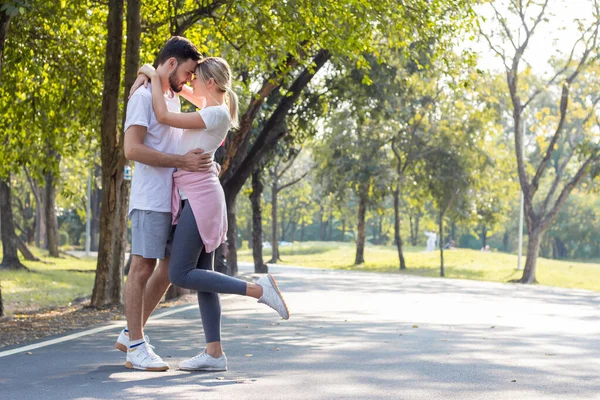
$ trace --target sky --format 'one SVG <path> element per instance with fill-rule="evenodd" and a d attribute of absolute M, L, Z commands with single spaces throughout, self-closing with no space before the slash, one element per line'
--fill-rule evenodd
<path fill-rule="evenodd" d="M 573 45 L 580 36 L 576 20 L 579 19 L 590 24 L 593 9 L 592 0 L 550 0 L 546 14 L 549 21 L 541 23 L 531 39 L 524 57 L 535 73 L 549 74 L 552 68 L 548 62 L 550 58 L 558 53 L 569 54 Z M 483 70 L 503 71 L 504 69 L 501 59 L 490 50 L 489 45 L 484 39 L 479 39 L 467 45 L 479 54 L 478 67 Z M 497 22 L 490 19 L 494 14 L 492 8 L 488 5 L 484 5 L 477 8 L 478 14 L 487 18 L 487 22 L 482 22 L 482 30 L 489 33 L 492 29 L 496 28 Z M 507 0 L 493 1 L 494 6 L 503 14 L 507 15 Z M 516 30 L 520 22 L 518 18 L 512 18 L 508 20 L 512 30 Z M 509 42 L 503 44 L 509 55 L 512 47 Z M 528 13 L 527 17 L 533 17 L 539 9 L 535 8 Z M 501 43 L 497 38 L 494 43 Z"/>

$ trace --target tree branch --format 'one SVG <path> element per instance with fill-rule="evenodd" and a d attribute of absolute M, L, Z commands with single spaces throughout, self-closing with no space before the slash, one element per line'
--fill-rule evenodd
<path fill-rule="evenodd" d="M 296 179 L 283 185 L 278 188 L 278 191 L 280 191 L 297 183 L 307 176 L 308 175 L 310 171 L 306 171 L 303 175 Z"/>
<path fill-rule="evenodd" d="M 585 177 L 589 172 L 589 168 L 595 163 L 600 162 L 600 154 L 596 152 L 589 157 L 582 165 L 578 171 L 568 184 L 564 187 L 549 213 L 542 221 L 542 229 L 545 229 L 555 218 L 560 208 L 572 191 Z"/>

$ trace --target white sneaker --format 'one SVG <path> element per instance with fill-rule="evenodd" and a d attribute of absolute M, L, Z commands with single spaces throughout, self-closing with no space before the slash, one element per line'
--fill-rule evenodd
<path fill-rule="evenodd" d="M 275 280 L 271 274 L 267 274 L 267 275 L 260 278 L 256 283 L 263 288 L 263 294 L 259 300 L 258 298 L 258 302 L 265 304 L 277 311 L 282 318 L 286 320 L 289 319 L 289 310 Z"/>
<path fill-rule="evenodd" d="M 162 360 L 159 356 L 155 354 L 152 348 L 143 341 L 141 344 L 128 350 L 126 358 L 126 368 L 150 371 L 165 371 L 169 369 L 169 365 Z"/>
<path fill-rule="evenodd" d="M 215 358 L 207 354 L 205 349 L 203 351 L 194 357 L 179 363 L 179 369 L 187 371 L 227 371 L 227 359 L 224 353 L 219 358 Z"/>
<path fill-rule="evenodd" d="M 129 334 L 125 332 L 124 328 L 120 333 L 114 346 L 117 349 L 123 352 L 127 352 L 130 343 Z M 147 344 L 150 345 L 150 340 L 148 335 L 144 335 L 144 338 Z M 153 345 L 152 348 L 154 348 Z"/>

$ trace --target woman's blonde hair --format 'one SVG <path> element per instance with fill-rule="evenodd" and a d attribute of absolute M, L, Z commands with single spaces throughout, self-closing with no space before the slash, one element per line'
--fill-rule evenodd
<path fill-rule="evenodd" d="M 206 83 L 211 79 L 213 79 L 219 90 L 228 95 L 228 101 L 231 120 L 231 125 L 234 129 L 239 127 L 238 116 L 238 97 L 231 87 L 232 84 L 231 71 L 229 64 L 223 58 L 217 57 L 207 57 L 200 60 L 196 69 L 197 76 L 202 82 Z"/>

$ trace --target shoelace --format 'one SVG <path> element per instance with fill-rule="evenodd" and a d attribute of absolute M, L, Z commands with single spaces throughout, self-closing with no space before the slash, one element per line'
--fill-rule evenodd
<path fill-rule="evenodd" d="M 160 359 L 154 352 L 154 350 L 153 352 L 154 346 L 150 345 L 147 342 L 146 345 L 146 352 L 151 359 L 153 360 Z"/>
<path fill-rule="evenodd" d="M 206 354 L 206 350 L 203 350 L 203 351 L 199 353 L 195 356 L 194 355 L 193 359 L 198 359 L 202 357 Z"/>

